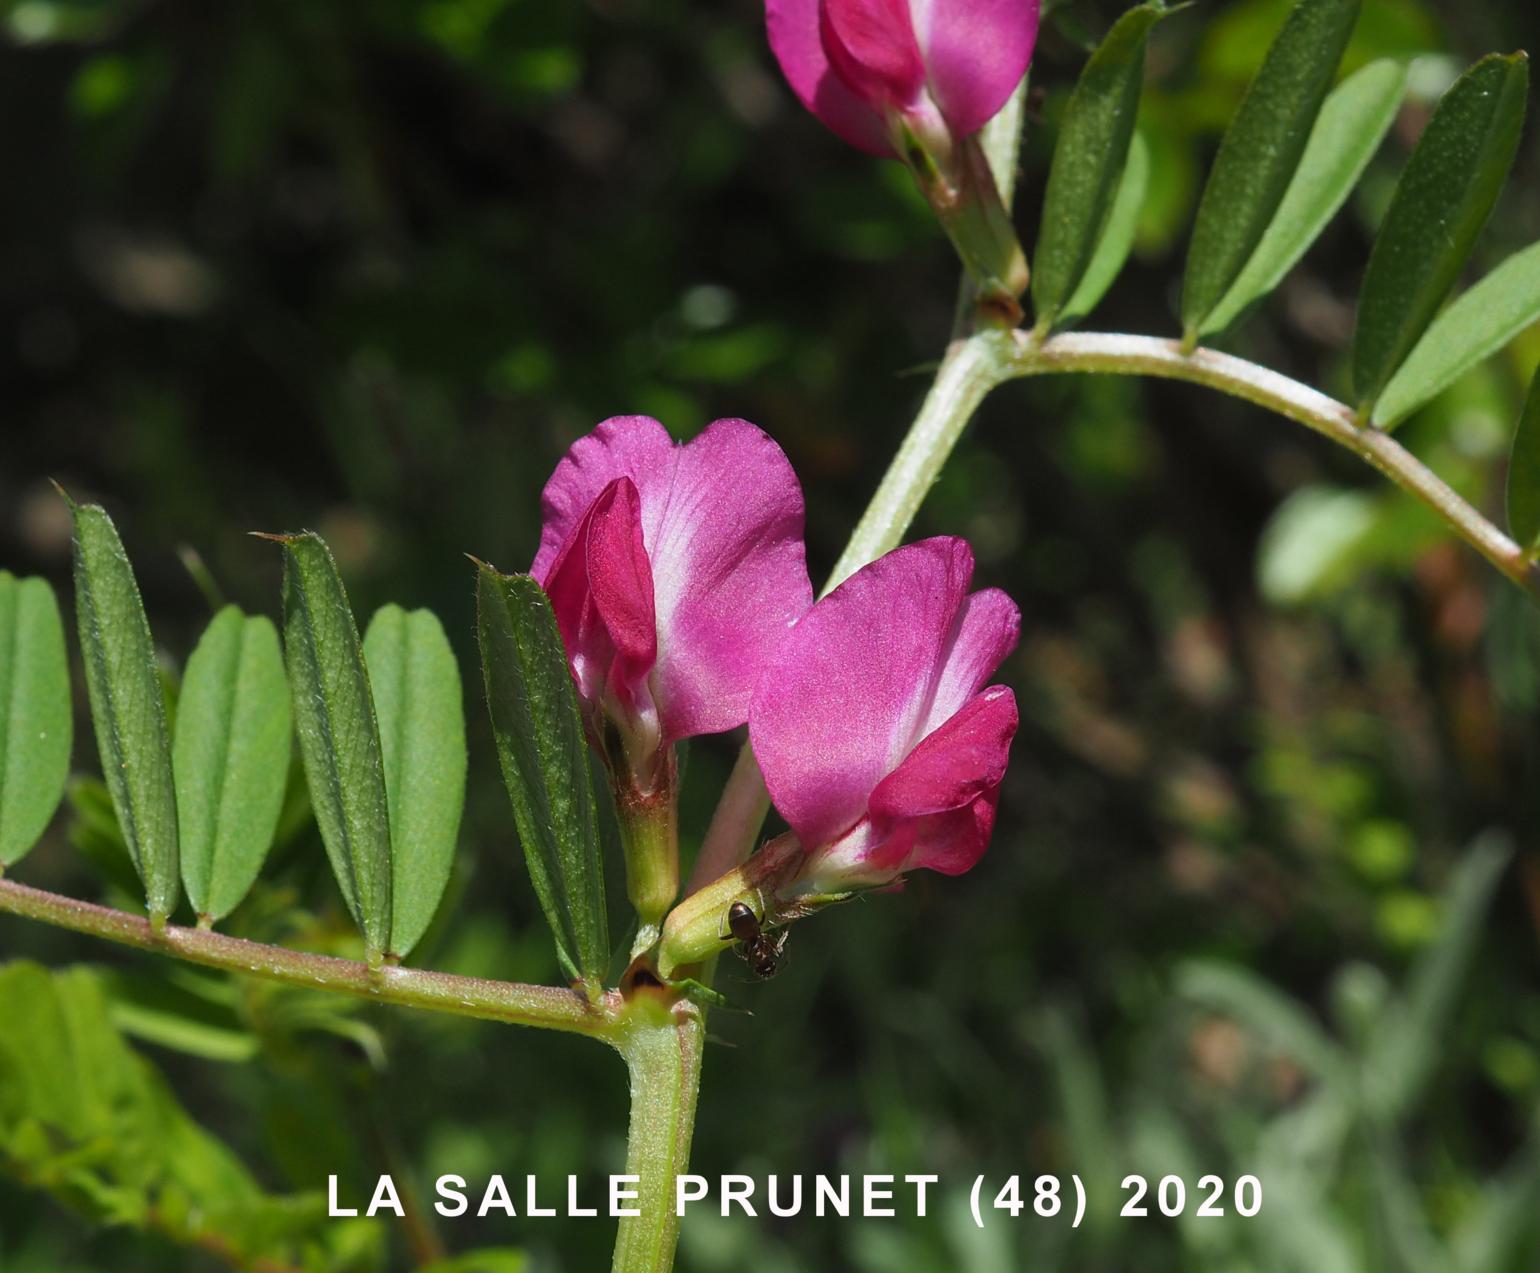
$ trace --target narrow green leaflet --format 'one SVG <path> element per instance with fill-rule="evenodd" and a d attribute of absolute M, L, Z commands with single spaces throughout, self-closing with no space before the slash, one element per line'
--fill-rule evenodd
<path fill-rule="evenodd" d="M 1188 257 L 1181 304 L 1184 332 L 1193 340 L 1245 268 L 1272 220 L 1295 174 L 1358 17 L 1361 0 L 1300 0 L 1275 40 L 1226 133 L 1201 200 Z"/>
<path fill-rule="evenodd" d="M 51 819 L 64 792 L 70 760 L 72 727 L 68 662 L 60 612 L 52 588 L 40 578 L 19 579 L 0 570 L 0 869 L 16 862 L 35 845 Z"/>
<path fill-rule="evenodd" d="M 1120 185 L 1093 257 L 1073 295 L 1064 306 L 1057 326 L 1061 328 L 1075 325 L 1089 315 L 1102 300 L 1124 268 L 1132 251 L 1150 179 L 1150 147 L 1136 131 L 1133 138 Z"/>
<path fill-rule="evenodd" d="M 478 566 L 478 628 L 487 696 L 499 757 L 531 877 L 556 939 L 559 955 L 571 975 L 593 987 L 601 981 L 608 959 L 608 937 L 596 810 L 590 782 L 588 750 L 563 646 L 548 599 L 531 576 L 504 576 L 484 564 Z"/>
<path fill-rule="evenodd" d="M 1532 555 L 1540 550 L 1540 373 L 1536 373 L 1513 441 L 1507 478 L 1506 497 L 1507 518 L 1511 535 L 1524 550 Z"/>
<path fill-rule="evenodd" d="M 181 841 L 181 871 L 188 896 L 199 915 L 215 921 L 232 911 L 248 893 L 272 844 L 285 791 L 290 754 L 291 723 L 288 688 L 276 629 L 266 617 L 247 617 L 235 606 L 225 606 L 211 622 L 188 661 L 177 712 L 173 750 Z"/>
<path fill-rule="evenodd" d="M 1540 318 L 1540 243 L 1513 255 L 1444 310 L 1434 322 L 1386 388 L 1374 410 L 1373 421 L 1382 428 L 1393 428 L 1457 381 L 1463 374 L 1501 349 Z"/>
<path fill-rule="evenodd" d="M 389 948 L 392 911 L 391 842 L 382 752 L 369 680 L 353 615 L 330 551 L 318 534 L 308 533 L 277 538 L 285 549 L 284 596 L 284 648 L 300 748 L 316 819 L 344 899 L 363 934 L 370 963 L 379 962 Z"/>
<path fill-rule="evenodd" d="M 1422 337 L 1459 276 L 1507 178 L 1521 135 L 1529 75 L 1525 54 L 1487 57 L 1471 68 L 1444 95 L 1408 162 L 1373 248 L 1360 299 L 1353 358 L 1354 389 L 1361 414 L 1369 415 L 1394 375 Z"/>
<path fill-rule="evenodd" d="M 1221 302 L 1199 324 L 1199 335 L 1208 336 L 1227 330 L 1257 301 L 1272 292 L 1300 260 L 1350 196 L 1396 118 L 1405 96 L 1409 71 L 1405 65 L 1388 59 L 1370 63 L 1343 81 L 1326 99 L 1289 188 L 1254 253 Z"/>
<path fill-rule="evenodd" d="M 392 840 L 392 918 L 390 953 L 402 957 L 410 953 L 431 922 L 449 880 L 463 808 L 467 762 L 462 686 L 458 666 L 439 619 L 426 609 L 411 612 L 390 604 L 375 613 L 362 644 L 380 730 Z"/>
<path fill-rule="evenodd" d="M 124 839 L 144 887 L 151 919 L 164 920 L 175 909 L 179 896 L 178 821 L 164 693 L 148 623 L 135 577 L 114 525 L 102 507 L 71 505 L 75 526 L 74 559 L 77 623 L 95 732 L 103 773 Z"/>
<path fill-rule="evenodd" d="M 1033 269 L 1032 294 L 1040 329 L 1051 328 L 1087 273 L 1109 217 L 1128 156 L 1143 82 L 1146 45 L 1150 30 L 1166 14 L 1160 3 L 1147 3 L 1125 12 L 1090 59 L 1064 111 L 1046 189 L 1042 221 Z"/>

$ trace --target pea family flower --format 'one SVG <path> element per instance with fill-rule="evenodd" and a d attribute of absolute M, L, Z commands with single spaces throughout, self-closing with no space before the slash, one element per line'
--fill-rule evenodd
<path fill-rule="evenodd" d="M 726 939 L 722 918 L 733 901 L 747 901 L 766 924 L 783 923 L 855 891 L 888 886 L 916 868 L 957 875 L 973 867 L 988 846 L 1018 713 L 1011 690 L 985 684 L 1017 642 L 1021 619 L 1016 605 L 1000 590 L 969 591 L 975 561 L 965 541 L 943 536 L 898 549 L 859 572 L 814 606 L 792 631 L 760 675 L 750 708 L 749 735 L 773 802 L 792 828 L 736 869 L 687 898 L 669 916 L 660 950 L 660 970 L 665 977 L 721 948 Z"/>
<path fill-rule="evenodd" d="M 767 434 L 742 419 L 717 420 L 686 445 L 677 445 L 658 421 L 641 415 L 610 418 L 573 445 L 544 488 L 542 538 L 531 572 L 549 596 L 591 732 L 610 764 L 623 826 L 632 898 L 646 919 L 658 919 L 677 889 L 672 744 L 686 737 L 732 729 L 746 721 L 754 681 L 791 627 L 813 604 L 803 545 L 804 504 L 800 486 L 783 452 Z"/>
<path fill-rule="evenodd" d="M 977 132 L 1002 107 L 1028 69 L 1036 43 L 1040 0 L 767 0 L 767 27 L 771 47 L 794 92 L 808 109 L 846 142 L 877 156 L 892 157 L 902 152 L 895 144 L 895 129 L 905 127 L 924 137 L 961 138 Z"/>
<path fill-rule="evenodd" d="M 908 165 L 987 300 L 991 299 L 1011 317 L 1020 318 L 1011 304 L 1028 283 L 1025 260 L 975 135 L 1002 108 L 1029 68 L 1037 37 L 1040 0 L 767 0 L 767 27 L 770 45 L 794 93 L 813 114 L 846 142 L 877 156 L 899 158 Z"/>
<path fill-rule="evenodd" d="M 965 541 L 938 537 L 897 550 L 859 572 L 810 611 L 764 670 L 750 707 L 750 736 L 771 796 L 808 855 L 795 884 L 798 894 L 827 894 L 883 885 L 916 868 L 957 875 L 973 867 L 987 847 L 1018 714 L 1013 693 L 1004 686 L 982 687 L 1018 641 L 1020 612 L 1004 593 L 994 589 L 968 594 L 975 561 Z"/>

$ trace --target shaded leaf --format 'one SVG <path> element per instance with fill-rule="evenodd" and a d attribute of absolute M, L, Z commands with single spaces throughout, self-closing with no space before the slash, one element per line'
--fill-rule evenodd
<path fill-rule="evenodd" d="M 1087 273 L 1111 211 L 1127 160 L 1143 84 L 1146 45 L 1150 30 L 1166 14 L 1160 3 L 1146 3 L 1124 13 L 1089 60 L 1064 111 L 1047 184 L 1032 279 L 1032 294 L 1040 330 L 1053 325 Z"/>
<path fill-rule="evenodd" d="M 1094 254 L 1074 294 L 1064 306 L 1058 326 L 1067 327 L 1078 323 L 1091 313 L 1104 297 L 1124 268 L 1132 251 L 1150 179 L 1150 150 L 1143 137 L 1136 132 L 1132 140 L 1119 188 Z"/>
<path fill-rule="evenodd" d="M 173 749 L 182 841 L 181 870 L 188 896 L 199 915 L 219 920 L 238 905 L 255 881 L 272 843 L 284 797 L 290 756 L 291 723 L 288 688 L 276 630 L 266 617 L 246 617 L 235 606 L 227 606 L 214 618 L 189 659 L 179 699 Z"/>
<path fill-rule="evenodd" d="M 284 646 L 296 727 L 315 816 L 342 894 L 364 936 L 368 960 L 378 963 L 389 947 L 392 909 L 390 828 L 381 746 L 367 670 L 353 616 L 331 552 L 317 534 L 310 532 L 278 538 L 285 550 L 284 593 Z"/>
<path fill-rule="evenodd" d="M 1385 390 L 1373 412 L 1374 423 L 1391 429 L 1452 385 L 1470 369 L 1501 349 L 1540 318 L 1540 242 L 1510 257 L 1451 304 L 1435 320 Z"/>
<path fill-rule="evenodd" d="M 101 507 L 71 504 L 75 529 L 74 554 L 77 621 L 92 715 L 103 772 L 125 843 L 145 889 L 151 918 L 164 919 L 175 909 L 179 893 L 178 822 L 164 691 L 149 626 L 133 571 L 111 519 Z"/>
<path fill-rule="evenodd" d="M 1382 60 L 1367 65 L 1342 82 L 1325 100 L 1291 184 L 1251 257 L 1221 302 L 1199 323 L 1199 335 L 1211 335 L 1228 329 L 1257 301 L 1274 290 L 1315 241 L 1347 200 L 1394 122 L 1406 93 L 1408 69 L 1398 61 Z"/>
<path fill-rule="evenodd" d="M 68 776 L 72 736 L 72 724 L 68 660 L 58 603 L 51 587 L 40 578 L 19 578 L 0 570 L 0 868 L 16 862 L 33 847 L 43 833 L 60 803 Z"/>
<path fill-rule="evenodd" d="M 570 975 L 595 987 L 601 981 L 609 955 L 602 865 L 587 746 L 564 647 L 547 596 L 531 576 L 504 576 L 484 564 L 478 566 L 478 629 L 487 697 L 502 769 L 534 886 L 556 939 L 559 956 Z"/>
<path fill-rule="evenodd" d="M 1184 331 L 1194 339 L 1215 307 L 1223 300 L 1253 255 L 1295 174 L 1358 17 L 1361 0 L 1300 0 L 1277 36 L 1224 137 L 1200 204 L 1188 257 L 1181 309 Z"/>
<path fill-rule="evenodd" d="M 1395 1119 L 1416 1101 L 1443 1052 L 1440 1041 L 1445 1037 L 1484 926 L 1497 884 L 1512 854 L 1505 837 L 1490 834 L 1474 842 L 1453 871 L 1444 902 L 1444 916 L 1438 937 L 1418 958 L 1404 999 L 1388 1008 L 1383 1023 L 1368 1047 L 1366 1093 L 1372 1100 L 1378 1114 Z"/>
<path fill-rule="evenodd" d="M 1361 414 L 1368 415 L 1403 362 L 1417 345 L 1458 278 L 1509 174 L 1521 135 L 1529 76 L 1525 54 L 1486 57 L 1466 72 L 1442 98 L 1408 162 L 1376 240 L 1361 293 L 1353 353 L 1353 386 Z"/>
<path fill-rule="evenodd" d="M 416 945 L 431 922 L 449 880 L 463 807 L 467 761 L 461 678 L 453 652 L 438 618 L 427 610 L 406 611 L 391 604 L 375 612 L 362 644 L 380 731 L 392 841 L 392 917 L 390 953 L 404 957 Z"/>
<path fill-rule="evenodd" d="M 1540 550 L 1540 372 L 1536 373 L 1530 389 L 1512 445 L 1507 477 L 1506 496 L 1507 518 L 1511 535 L 1527 553 Z"/>
<path fill-rule="evenodd" d="M 1176 977 L 1176 992 L 1181 996 L 1234 1019 L 1257 1036 L 1268 1046 L 1283 1052 L 1318 1078 L 1334 1077 L 1341 1071 L 1344 1058 L 1335 1043 L 1304 1009 L 1265 980 L 1243 968 L 1212 961 L 1192 961 L 1181 966 Z"/>

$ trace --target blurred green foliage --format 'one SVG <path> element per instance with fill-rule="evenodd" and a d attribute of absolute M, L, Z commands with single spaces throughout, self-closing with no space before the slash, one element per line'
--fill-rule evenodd
<path fill-rule="evenodd" d="M 976 1231 L 954 1187 L 925 1221 L 794 1223 L 692 1216 L 683 1227 L 684 1269 L 1025 1270 L 1531 1270 L 1536 1262 L 1533 1123 L 1540 1091 L 1539 623 L 1531 605 L 1349 456 L 1256 410 L 1175 385 L 1058 378 L 1008 387 L 987 404 L 914 529 L 972 537 L 983 582 L 1009 589 L 1027 614 L 1022 647 L 1006 668 L 1024 716 L 993 850 L 968 878 L 929 879 L 798 926 L 782 976 L 763 987 L 729 967 L 722 985 L 755 1015 L 717 1014 L 698 1121 L 695 1171 L 938 1171 L 950 1182 L 1078 1171 L 1099 1184 L 1085 1229 L 1029 1218 Z M 682 437 L 716 415 L 746 415 L 778 437 L 806 483 L 814 574 L 830 566 L 914 407 L 949 326 L 956 270 L 903 170 L 854 155 L 798 110 L 774 72 L 756 3 L 280 0 L 8 0 L 0 6 L 0 125 L 12 179 L 0 207 L 1 563 L 66 583 L 69 522 L 45 478 L 107 504 L 125 535 L 173 682 L 208 608 L 177 556 L 190 545 L 231 601 L 276 616 L 278 563 L 243 531 L 317 527 L 333 547 L 359 613 L 391 601 L 441 615 L 470 687 L 470 798 L 450 895 L 413 961 L 467 973 L 549 980 L 558 972 L 512 833 L 475 684 L 471 552 L 509 571 L 532 558 L 542 481 L 567 444 L 608 413 L 653 412 Z M 620 1064 L 584 1041 L 363 1007 L 187 972 L 18 921 L 0 920 L 5 957 L 103 966 L 38 982 L 91 986 L 186 1109 L 255 1190 L 310 1196 L 336 1171 L 354 1196 L 376 1175 L 605 1174 L 622 1164 L 625 1099 Z M 1540 18 L 1505 0 L 1372 0 L 1347 58 L 1414 57 L 1412 99 L 1351 204 L 1284 287 L 1228 340 L 1235 350 L 1341 395 L 1353 296 L 1401 163 L 1435 96 L 1478 54 L 1540 44 Z M 1178 13 L 1156 33 L 1139 127 L 1152 159 L 1133 263 L 1093 318 L 1099 328 L 1172 333 L 1182 250 L 1202 176 L 1286 0 L 1234 0 Z M 1410 420 L 1399 437 L 1495 517 L 1505 445 L 1540 345 L 1534 333 Z M 48 1204 L 12 1177 L 0 1181 L 0 1267 L 11 1273 L 213 1269 L 208 1252 Z M 321 950 L 357 952 L 294 784 L 265 884 L 231 917 L 231 931 Z M 363 1252 L 399 1269 L 477 1248 L 524 1248 L 532 1270 L 602 1268 L 608 1221 L 361 1223 Z M 1284 1171 L 1273 1228 L 1117 1218 L 1118 1178 Z M 1023 232 L 1033 232 L 1056 119 L 1085 55 L 1121 8 L 1110 0 L 1060 0 L 1044 29 L 1021 186 Z M 29 883 L 122 903 L 126 862 L 98 782 L 78 779 L 66 818 L 21 872 Z M 1533 128 L 1477 258 L 1483 270 L 1540 236 L 1540 152 Z M 698 838 L 733 752 L 707 739 L 689 757 L 684 829 Z M 1419 1031 L 1382 1034 L 1452 964 Z M 1502 871 L 1469 846 L 1489 828 L 1508 832 L 1515 852 Z M 1385 1112 L 1384 1037 L 1414 1094 Z M 460 1268 L 518 1268 L 508 1252 Z"/>

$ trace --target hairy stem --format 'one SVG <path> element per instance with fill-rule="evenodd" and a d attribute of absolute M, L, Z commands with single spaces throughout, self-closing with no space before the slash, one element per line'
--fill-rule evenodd
<path fill-rule="evenodd" d="M 571 989 L 521 984 L 392 966 L 373 969 L 362 962 L 292 950 L 203 930 L 169 925 L 156 931 L 145 918 L 0 879 L 0 910 L 125 945 L 177 957 L 206 966 L 310 989 L 330 991 L 392 1004 L 482 1019 L 590 1035 L 618 1046 L 619 996 L 607 995 L 593 1004 Z"/>
<path fill-rule="evenodd" d="M 1091 372 L 1175 379 L 1203 385 L 1256 404 L 1313 429 L 1350 450 L 1433 511 L 1453 531 L 1520 587 L 1540 598 L 1540 577 L 1525 551 L 1387 433 L 1359 422 L 1351 408 L 1297 381 L 1234 356 L 1201 348 L 1186 354 L 1179 341 L 1135 335 L 1091 333 L 1061 335 L 1040 343 L 1024 332 L 1011 333 L 1009 353 L 999 365 L 1000 379 L 1060 372 Z"/>
<path fill-rule="evenodd" d="M 626 1174 L 636 1178 L 637 1197 L 629 1206 L 639 1214 L 620 1217 L 612 1273 L 667 1273 L 672 1269 L 679 1225 L 675 1202 L 676 1178 L 687 1169 L 701 1073 L 704 1026 L 699 1010 L 686 1001 L 672 1003 L 648 993 L 633 1001 L 617 1044 L 627 1063 L 630 1079 L 631 1106 Z"/>

